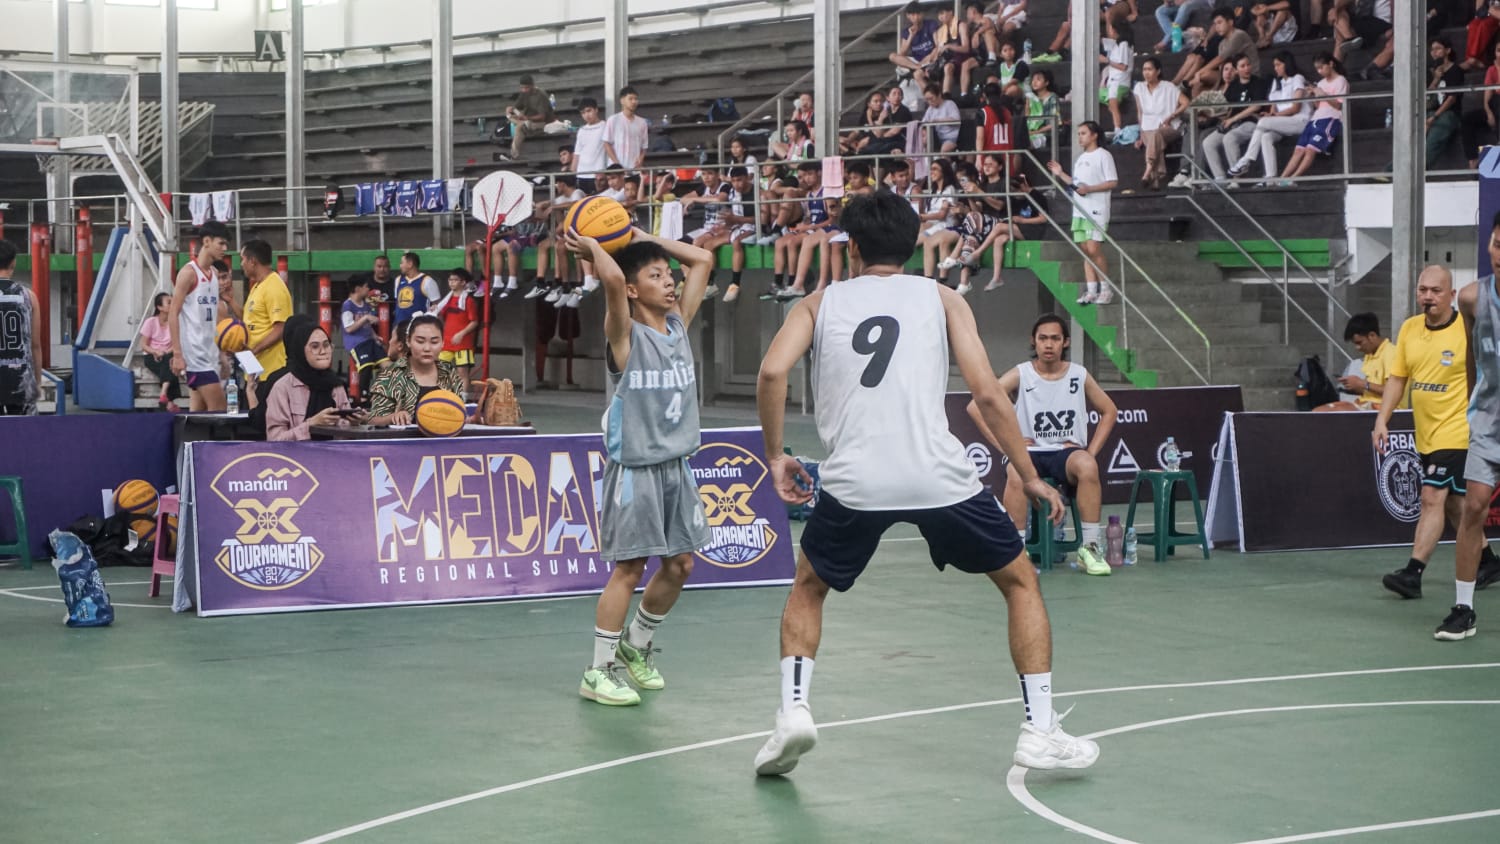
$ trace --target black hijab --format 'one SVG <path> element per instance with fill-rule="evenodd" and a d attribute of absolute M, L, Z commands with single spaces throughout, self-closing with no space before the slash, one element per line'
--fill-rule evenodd
<path fill-rule="evenodd" d="M 343 384 L 341 377 L 332 369 L 314 369 L 307 359 L 305 348 L 313 332 L 321 328 L 319 324 L 309 317 L 302 315 L 293 315 L 286 320 L 284 331 L 284 343 L 290 373 L 310 389 L 310 396 L 305 416 L 309 418 L 322 410 L 336 407 L 332 391 Z"/>

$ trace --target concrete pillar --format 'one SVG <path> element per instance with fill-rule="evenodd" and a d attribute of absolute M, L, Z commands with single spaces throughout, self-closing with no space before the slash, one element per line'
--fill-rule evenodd
<path fill-rule="evenodd" d="M 286 210 L 286 250 L 306 250 L 304 219 L 307 212 L 307 198 L 297 189 L 305 184 L 304 81 L 304 13 L 302 0 L 288 0 L 289 24 L 285 68 L 286 87 L 285 132 Z"/>
<path fill-rule="evenodd" d="M 453 21 L 452 0 L 434 0 L 434 26 L 431 52 L 432 62 L 432 101 L 433 179 L 447 179 L 453 177 Z M 444 246 L 443 239 L 444 229 L 450 224 L 447 218 L 435 216 L 433 220 L 433 246 L 438 249 Z"/>
<path fill-rule="evenodd" d="M 1393 116 L 1391 143 L 1393 154 L 1393 214 L 1390 330 L 1393 336 L 1403 321 L 1413 312 L 1416 281 L 1425 260 L 1425 122 L 1423 97 L 1426 85 L 1426 49 L 1423 11 L 1417 3 L 1394 3 L 1395 46 Z M 1345 104 L 1345 138 L 1359 127 L 1350 125 L 1350 104 Z"/>
<path fill-rule="evenodd" d="M 843 68 L 840 50 L 840 10 L 838 0 L 816 0 L 814 11 L 814 143 L 817 154 L 823 156 L 836 154 L 840 112 L 842 108 L 843 80 Z"/>
<path fill-rule="evenodd" d="M 1070 92 L 1071 121 L 1074 129 L 1083 122 L 1096 119 L 1098 114 L 1098 82 L 1100 71 L 1096 58 L 1100 44 L 1099 4 L 1094 0 L 1070 0 L 1072 12 L 1071 48 L 1071 83 Z"/>
<path fill-rule="evenodd" d="M 604 16 L 605 25 L 604 40 L 605 51 L 604 66 L 604 114 L 611 115 L 618 111 L 618 90 L 629 84 L 628 63 L 628 23 L 627 0 L 606 0 Z"/>

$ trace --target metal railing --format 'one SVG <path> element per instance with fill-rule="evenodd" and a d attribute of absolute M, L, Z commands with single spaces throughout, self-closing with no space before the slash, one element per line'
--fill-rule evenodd
<path fill-rule="evenodd" d="M 1295 184 L 1322 182 L 1347 182 L 1359 179 L 1389 179 L 1389 171 L 1359 172 L 1354 169 L 1353 156 L 1353 135 L 1358 129 L 1351 103 L 1356 102 L 1393 100 L 1394 94 L 1390 92 L 1352 92 L 1342 95 L 1323 95 L 1299 98 L 1289 101 L 1262 100 L 1230 104 L 1191 104 L 1186 111 L 1184 141 L 1190 151 L 1200 148 L 1200 130 L 1195 113 L 1209 111 L 1230 114 L 1257 107 L 1286 107 L 1289 103 L 1314 104 L 1329 101 L 1340 103 L 1341 136 L 1338 140 L 1343 173 L 1311 175 L 1305 174 L 1292 178 L 1274 177 L 1271 182 Z M 1477 85 L 1437 89 L 1427 88 L 1423 94 L 1423 101 L 1452 94 L 1458 94 L 1500 91 L 1500 85 Z M 1426 170 L 1428 176 L 1475 176 L 1474 170 L 1466 169 Z M 1203 186 L 1206 180 L 1195 177 L 1189 184 L 1193 188 Z M 1461 114 L 1454 110 L 1455 116 L 1462 120 Z M 1246 121 L 1259 120 L 1254 116 Z"/>
<path fill-rule="evenodd" d="M 1346 319 L 1352 314 L 1332 293 L 1332 279 L 1322 280 L 1303 264 L 1219 183 L 1209 179 L 1205 183 L 1214 190 L 1268 242 L 1280 252 L 1282 257 L 1282 274 L 1280 289 L 1283 301 L 1282 343 L 1290 343 L 1290 311 L 1294 308 L 1328 341 L 1331 347 L 1339 350 L 1348 360 L 1352 360 L 1341 344 L 1290 295 L 1290 269 L 1293 265 L 1325 297 L 1330 308 L 1339 311 Z M 1250 254 L 1239 241 L 1229 233 L 1214 215 L 1209 213 L 1191 194 L 1167 194 L 1168 200 L 1186 202 L 1216 229 L 1226 242 L 1230 243 L 1252 267 L 1275 287 L 1276 280 L 1255 257 Z M 1196 172 L 1201 174 L 1201 169 L 1191 156 L 1184 154 L 1175 154 L 1167 157 L 1181 159 Z"/>

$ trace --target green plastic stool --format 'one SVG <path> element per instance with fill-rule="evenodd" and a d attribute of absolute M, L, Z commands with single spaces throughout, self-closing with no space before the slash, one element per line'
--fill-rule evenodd
<path fill-rule="evenodd" d="M 1050 514 L 1050 504 L 1043 502 L 1041 511 L 1028 500 L 1028 533 L 1033 539 L 1025 544 L 1026 551 L 1042 570 L 1051 570 L 1055 559 L 1059 559 L 1065 554 L 1077 551 L 1082 546 L 1081 531 L 1081 520 L 1075 499 L 1064 497 L 1071 512 L 1073 524 L 1073 539 L 1059 541 L 1055 539 L 1053 526 L 1047 521 Z M 1048 484 L 1056 488 L 1058 484 L 1048 479 Z"/>
<path fill-rule="evenodd" d="M 1153 546 L 1155 560 L 1159 562 L 1174 554 L 1177 545 L 1200 545 L 1206 560 L 1211 555 L 1204 525 L 1204 516 L 1194 474 L 1189 471 L 1143 470 L 1137 472 L 1132 484 L 1126 520 L 1126 529 L 1133 527 L 1139 491 L 1143 484 L 1151 487 L 1153 498 L 1153 515 L 1154 532 L 1136 532 L 1139 547 Z M 1185 483 L 1192 500 L 1197 528 L 1195 534 L 1176 531 L 1176 505 L 1175 488 L 1180 483 Z"/>
<path fill-rule="evenodd" d="M 23 569 L 32 569 L 32 560 L 30 555 L 21 476 L 0 476 L 0 488 L 8 494 L 12 507 L 17 535 L 17 541 L 9 544 L 0 544 L 0 557 L 11 556 L 19 557 Z"/>

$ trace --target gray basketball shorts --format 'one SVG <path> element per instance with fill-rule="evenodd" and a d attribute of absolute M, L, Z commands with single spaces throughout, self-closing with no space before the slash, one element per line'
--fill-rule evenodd
<path fill-rule="evenodd" d="M 699 491 L 686 457 L 652 465 L 637 467 L 624 466 L 612 461 L 606 464 L 601 491 L 601 558 L 611 563 L 654 556 L 668 556 L 693 552 L 710 544 L 711 536 Z"/>
<path fill-rule="evenodd" d="M 1464 469 L 1464 477 L 1467 483 L 1481 484 L 1494 489 L 1500 486 L 1500 463 L 1486 459 L 1481 450 L 1474 447 L 1481 444 L 1471 439 L 1471 446 L 1468 451 Z M 1486 453 L 1500 453 L 1500 448 L 1491 445 L 1481 449 Z"/>

